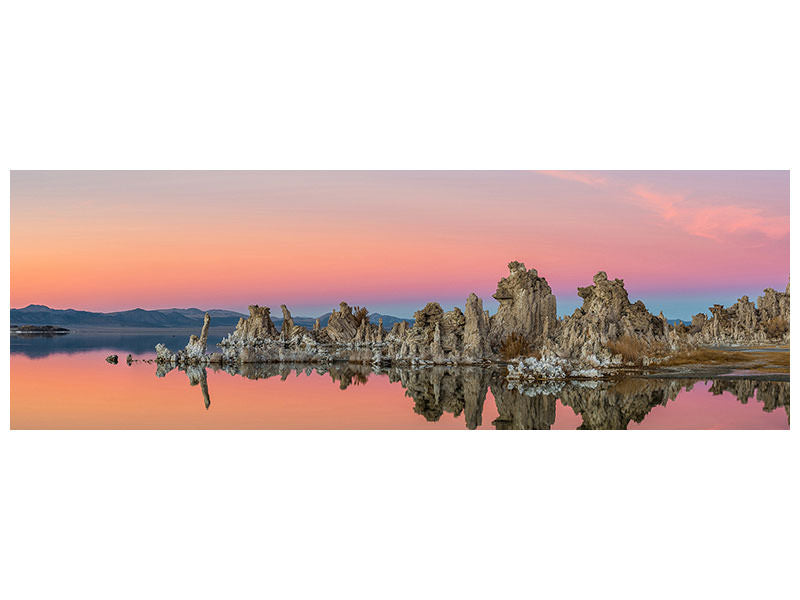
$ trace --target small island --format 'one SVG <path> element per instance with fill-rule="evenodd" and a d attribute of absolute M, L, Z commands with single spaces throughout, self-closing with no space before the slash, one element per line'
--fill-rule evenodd
<path fill-rule="evenodd" d="M 10 327 L 10 331 L 12 335 L 41 336 L 49 336 L 69 334 L 70 330 L 66 328 L 49 325 L 12 325 Z"/>

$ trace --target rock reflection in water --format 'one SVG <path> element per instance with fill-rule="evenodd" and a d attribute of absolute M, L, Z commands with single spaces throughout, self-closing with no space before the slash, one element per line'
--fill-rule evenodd
<path fill-rule="evenodd" d="M 255 380 L 277 377 L 284 381 L 294 372 L 298 377 L 304 375 L 308 376 L 314 373 L 321 375 L 329 375 L 334 383 L 338 383 L 341 390 L 345 390 L 352 385 L 359 385 L 366 384 L 370 375 L 374 373 L 370 366 L 351 363 L 334 363 L 328 366 L 288 363 L 247 363 L 238 366 L 226 365 L 219 369 L 231 375 L 236 375 Z"/>
<path fill-rule="evenodd" d="M 559 393 L 563 387 L 564 383 L 527 386 L 523 391 L 515 387 L 509 387 L 502 379 L 492 383 L 491 390 L 494 397 L 499 415 L 493 423 L 498 430 L 518 429 L 550 429 L 555 422 L 556 414 L 556 403 Z"/>
<path fill-rule="evenodd" d="M 745 404 L 753 397 L 757 397 L 758 402 L 762 403 L 764 411 L 771 412 L 779 408 L 785 408 L 788 417 L 790 418 L 790 390 L 788 382 L 765 381 L 757 381 L 742 379 L 727 379 L 723 380 L 715 380 L 710 389 L 711 394 L 717 395 L 728 392 L 734 395 L 740 403 Z"/>
<path fill-rule="evenodd" d="M 436 422 L 446 412 L 458 417 L 464 412 L 467 429 L 475 429 L 481 425 L 483 407 L 490 381 L 495 373 L 492 369 L 476 367 L 454 367 L 437 366 L 423 369 L 393 368 L 386 371 L 391 382 L 399 382 L 405 390 L 405 394 L 414 400 L 414 412 L 423 416 L 426 420 Z"/>
<path fill-rule="evenodd" d="M 595 387 L 580 387 L 573 385 L 565 386 L 561 393 L 561 401 L 582 417 L 583 421 L 580 429 L 626 429 L 631 421 L 640 423 L 655 406 L 666 406 L 668 402 L 675 399 L 680 391 L 692 389 L 695 380 L 629 379 L 620 381 L 601 384 Z"/>
<path fill-rule="evenodd" d="M 435 366 L 419 368 L 381 368 L 349 363 L 334 363 L 326 366 L 288 363 L 248 363 L 238 366 L 210 367 L 230 374 L 255 380 L 277 377 L 284 381 L 293 373 L 298 377 L 314 374 L 327 375 L 342 390 L 367 383 L 372 376 L 385 376 L 393 383 L 399 383 L 414 403 L 413 411 L 430 422 L 437 422 L 446 412 L 457 418 L 463 414 L 467 429 L 475 429 L 481 425 L 486 393 L 491 390 L 499 416 L 491 423 L 499 430 L 516 429 L 549 429 L 555 424 L 557 401 L 572 409 L 583 421 L 578 429 L 626 429 L 631 422 L 641 423 L 654 407 L 667 405 L 683 391 L 691 391 L 697 379 L 668 379 L 632 378 L 616 381 L 558 381 L 535 384 L 508 384 L 501 369 L 494 367 L 463 367 Z M 744 404 L 755 397 L 767 413 L 783 407 L 789 416 L 789 382 L 736 379 L 713 379 L 709 392 L 715 396 L 727 391 Z M 179 368 L 185 372 L 191 385 L 200 385 L 206 410 L 211 406 L 206 367 Z M 162 378 L 175 367 L 159 365 L 156 374 Z"/>
<path fill-rule="evenodd" d="M 190 386 L 200 385 L 205 408 L 208 410 L 211 404 L 208 385 L 206 368 L 201 366 L 187 366 L 184 370 L 189 380 Z M 156 376 L 162 378 L 166 376 L 169 372 L 173 370 L 172 366 L 159 364 L 157 367 Z"/>
<path fill-rule="evenodd" d="M 189 379 L 190 385 L 194 386 L 199 384 L 203 395 L 205 408 L 208 409 L 210 406 L 210 398 L 208 389 L 207 374 L 206 369 L 203 367 L 191 366 L 187 368 L 186 372 Z"/>

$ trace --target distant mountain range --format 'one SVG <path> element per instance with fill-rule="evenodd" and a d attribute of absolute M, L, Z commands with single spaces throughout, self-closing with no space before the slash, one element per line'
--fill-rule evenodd
<path fill-rule="evenodd" d="M 201 328 L 205 312 L 210 313 L 212 326 L 235 326 L 239 319 L 248 315 L 229 310 L 213 309 L 206 311 L 195 308 L 182 309 L 178 308 L 147 310 L 138 308 L 130 310 L 106 313 L 85 311 L 70 309 L 53 309 L 43 305 L 32 304 L 23 308 L 10 310 L 10 320 L 12 325 L 50 325 L 77 328 L 118 328 L 122 327 L 139 328 Z M 390 328 L 393 324 L 404 320 L 413 325 L 413 319 L 404 319 L 388 315 L 371 313 L 370 322 L 377 323 L 379 318 L 383 318 L 384 327 Z M 295 324 L 311 328 L 317 317 L 293 317 Z M 326 326 L 331 313 L 319 316 L 321 328 Z M 272 318 L 277 328 L 281 328 L 283 318 Z"/>

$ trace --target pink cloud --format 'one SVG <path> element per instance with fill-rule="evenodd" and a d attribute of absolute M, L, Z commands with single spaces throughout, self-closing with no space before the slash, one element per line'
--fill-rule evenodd
<path fill-rule="evenodd" d="M 689 234 L 718 241 L 722 240 L 726 235 L 755 233 L 774 239 L 779 239 L 789 234 L 789 217 L 765 215 L 763 209 L 730 204 L 726 205 L 698 206 L 680 194 L 666 194 L 654 191 L 644 186 L 639 185 L 632 187 L 631 191 L 637 200 L 644 201 L 644 205 L 658 214 L 667 222 L 675 225 Z"/>
<path fill-rule="evenodd" d="M 594 187 L 598 187 L 606 184 L 607 181 L 605 177 L 597 175 L 592 172 L 569 171 L 557 170 L 548 171 L 537 171 L 540 173 L 552 177 L 565 180 L 578 182 L 587 185 Z"/>

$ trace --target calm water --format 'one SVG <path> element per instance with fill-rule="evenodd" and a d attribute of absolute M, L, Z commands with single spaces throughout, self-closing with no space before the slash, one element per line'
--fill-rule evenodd
<path fill-rule="evenodd" d="M 155 341 L 167 341 L 174 349 L 184 345 L 187 336 L 131 336 L 85 339 L 71 333 L 73 340 L 44 338 L 11 341 L 11 428 L 16 429 L 459 429 L 783 429 L 789 428 L 789 383 L 741 379 L 695 380 L 632 379 L 614 383 L 554 384 L 510 390 L 497 370 L 474 368 L 389 369 L 376 374 L 367 368 L 342 365 L 323 371 L 300 365 L 249 365 L 239 372 L 206 369 L 172 370 L 167 372 L 153 364 L 123 362 L 129 351 L 136 358 L 152 358 Z M 111 351 L 120 355 L 120 363 L 112 366 L 103 360 Z"/>

